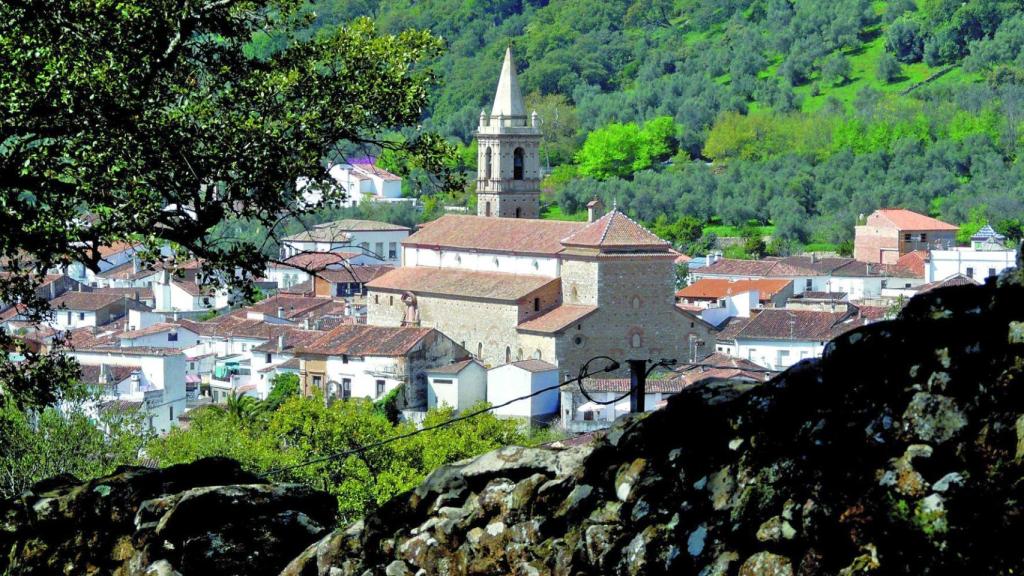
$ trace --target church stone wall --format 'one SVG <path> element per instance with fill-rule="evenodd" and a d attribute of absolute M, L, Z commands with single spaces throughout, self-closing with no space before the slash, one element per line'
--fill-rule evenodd
<path fill-rule="evenodd" d="M 598 265 L 595 261 L 573 260 L 567 259 L 562 262 L 561 271 L 563 294 L 563 302 L 567 304 L 588 305 L 597 305 L 600 288 L 598 282 Z"/>

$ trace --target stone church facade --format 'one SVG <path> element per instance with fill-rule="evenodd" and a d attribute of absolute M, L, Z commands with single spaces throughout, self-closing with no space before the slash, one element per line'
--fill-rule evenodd
<path fill-rule="evenodd" d="M 628 359 L 672 359 L 682 362 L 702 357 L 714 347 L 709 325 L 674 304 L 674 252 L 668 244 L 616 209 L 602 216 L 593 209 L 588 223 L 539 220 L 539 133 L 535 116 L 527 127 L 511 55 L 508 51 L 491 116 L 482 115 L 481 129 L 477 134 L 482 155 L 490 151 L 490 164 L 481 156 L 478 180 L 479 216 L 447 215 L 425 225 L 402 242 L 402 266 L 368 283 L 368 323 L 389 326 L 408 324 L 436 328 L 491 367 L 533 357 L 558 365 L 562 378 L 574 377 L 584 361 L 597 355 L 607 355 L 623 363 Z"/>

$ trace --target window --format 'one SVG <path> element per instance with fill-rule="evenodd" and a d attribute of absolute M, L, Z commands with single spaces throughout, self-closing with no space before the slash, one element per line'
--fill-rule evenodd
<path fill-rule="evenodd" d="M 583 336 L 581 335 L 576 335 L 573 339 L 573 343 L 578 347 L 582 347 L 585 341 Z"/>
<path fill-rule="evenodd" d="M 189 369 L 191 370 L 195 370 L 195 362 L 189 362 Z"/>
<path fill-rule="evenodd" d="M 809 291 L 813 289 L 813 280 L 809 278 L 805 280 L 805 290 Z"/>
<path fill-rule="evenodd" d="M 268 365 L 269 364 L 272 362 L 272 353 L 267 353 L 265 356 L 265 361 Z"/>
<path fill-rule="evenodd" d="M 241 346 L 241 351 L 246 353 L 248 345 L 246 343 L 242 343 Z"/>
<path fill-rule="evenodd" d="M 480 342 L 479 344 L 478 342 L 477 353 L 477 357 L 478 359 L 482 357 L 482 342 Z"/>
<path fill-rule="evenodd" d="M 520 207 L 516 207 L 515 212 L 515 218 L 521 218 L 521 209 Z"/>
<path fill-rule="evenodd" d="M 536 349 L 534 353 L 533 358 L 537 360 L 541 360 L 542 358 L 542 354 L 540 350 Z"/>
<path fill-rule="evenodd" d="M 173 406 L 169 406 L 169 419 L 173 421 L 174 417 L 174 410 Z"/>
<path fill-rule="evenodd" d="M 920 236 L 920 241 L 922 242 L 926 242 L 927 240 L 927 234 L 923 233 L 921 233 Z"/>
<path fill-rule="evenodd" d="M 779 350 L 777 353 L 777 366 L 781 367 L 789 365 L 789 350 Z"/>
<path fill-rule="evenodd" d="M 642 336 L 638 333 L 634 333 L 631 337 L 631 346 L 634 348 L 638 348 L 642 346 Z"/>
<path fill-rule="evenodd" d="M 589 411 L 587 411 L 583 413 L 583 420 L 586 421 L 593 421 L 595 418 L 595 412 Z"/>
<path fill-rule="evenodd" d="M 974 271 L 973 267 L 967 267 L 966 270 L 966 275 L 969 279 L 974 277 Z"/>
<path fill-rule="evenodd" d="M 520 348 L 517 351 L 517 358 L 516 356 L 517 361 L 522 360 L 523 358 L 523 350 L 524 349 Z"/>
<path fill-rule="evenodd" d="M 169 342 L 177 342 L 178 340 L 178 333 L 175 331 L 171 331 L 173 332 L 169 332 L 167 338 Z"/>
<path fill-rule="evenodd" d="M 632 308 L 637 311 L 640 307 L 640 301 L 639 297 L 635 296 L 634 296 L 631 302 Z"/>
<path fill-rule="evenodd" d="M 385 380 L 375 380 L 376 393 L 376 397 L 380 397 L 384 395 L 385 391 Z"/>
<path fill-rule="evenodd" d="M 347 400 L 351 398 L 351 379 L 347 378 L 343 378 L 341 385 L 341 397 L 343 400 Z"/>
<path fill-rule="evenodd" d="M 85 314 L 84 312 L 80 312 L 79 315 L 79 320 L 84 320 L 85 318 Z"/>
<path fill-rule="evenodd" d="M 319 389 L 322 385 L 322 376 L 318 375 L 313 375 L 312 378 L 312 386 L 315 388 Z"/>
<path fill-rule="evenodd" d="M 511 363 L 511 348 L 507 346 L 506 348 L 505 355 L 505 362 L 506 364 Z"/>
<path fill-rule="evenodd" d="M 435 384 L 452 384 L 454 380 L 450 379 L 436 379 L 432 382 Z"/>
<path fill-rule="evenodd" d="M 388 249 L 388 259 L 392 259 L 392 260 L 397 258 L 397 242 L 389 242 Z"/>
<path fill-rule="evenodd" d="M 540 299 L 538 298 L 534 298 L 533 307 L 535 312 L 540 310 Z"/>
<path fill-rule="evenodd" d="M 374 297 L 374 302 L 375 304 L 379 304 L 379 295 L 375 294 Z"/>
<path fill-rule="evenodd" d="M 524 152 L 522 148 L 515 148 L 513 155 L 513 180 L 523 180 L 524 176 Z"/>
<path fill-rule="evenodd" d="M 347 354 L 343 354 L 342 356 L 342 360 L 343 364 L 348 364 L 349 362 L 349 358 Z"/>
<path fill-rule="evenodd" d="M 369 250 L 369 243 L 364 241 L 359 244 L 359 246 L 361 249 L 363 253 L 367 253 Z"/>
<path fill-rule="evenodd" d="M 72 323 L 72 312 L 68 311 L 67 314 L 66 324 L 71 325 Z"/>
<path fill-rule="evenodd" d="M 907 233 L 905 233 L 904 236 L 904 241 L 906 242 L 910 242 L 911 240 L 911 234 Z"/>
<path fill-rule="evenodd" d="M 491 217 L 491 205 L 489 201 L 485 203 L 485 216 L 489 217 L 490 215 Z"/>
<path fill-rule="evenodd" d="M 483 174 L 485 179 L 492 179 L 492 152 L 490 147 L 487 147 L 485 151 L 484 158 L 484 170 Z"/>
<path fill-rule="evenodd" d="M 375 244 L 375 256 L 380 257 L 378 258 L 383 258 L 384 250 L 384 243 L 382 242 L 378 242 L 376 243 Z"/>
<path fill-rule="evenodd" d="M 394 304 L 394 297 L 395 296 L 391 295 L 389 297 L 389 306 L 393 306 Z"/>
<path fill-rule="evenodd" d="M 988 271 L 988 275 L 989 277 L 997 275 L 996 274 L 996 269 L 994 268 L 989 268 Z"/>

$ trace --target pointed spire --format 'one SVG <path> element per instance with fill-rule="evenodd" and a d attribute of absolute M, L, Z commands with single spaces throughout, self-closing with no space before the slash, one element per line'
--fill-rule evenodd
<path fill-rule="evenodd" d="M 510 44 L 506 51 L 491 113 L 492 116 L 517 117 L 525 117 L 525 109 L 517 78 L 515 66 Z"/>

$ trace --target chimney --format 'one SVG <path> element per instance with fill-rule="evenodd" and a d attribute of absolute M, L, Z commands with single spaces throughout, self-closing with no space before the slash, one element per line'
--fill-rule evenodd
<path fill-rule="evenodd" d="M 816 252 L 813 252 L 813 250 L 810 254 L 810 261 L 812 264 L 817 262 L 817 257 Z"/>
<path fill-rule="evenodd" d="M 132 270 L 133 274 L 138 273 L 139 271 L 139 262 L 137 256 L 132 255 Z"/>
<path fill-rule="evenodd" d="M 285 310 L 283 306 L 278 306 L 277 309 L 277 315 L 278 317 L 283 319 L 285 317 L 284 314 L 284 310 Z"/>
<path fill-rule="evenodd" d="M 307 331 L 311 329 L 311 321 L 309 316 L 306 316 L 304 320 L 304 327 Z"/>
<path fill-rule="evenodd" d="M 284 336 L 283 334 L 279 334 L 277 340 L 277 350 L 281 352 L 284 348 Z"/>
<path fill-rule="evenodd" d="M 140 301 L 140 292 L 139 290 L 135 290 L 134 293 L 134 298 L 136 301 Z"/>
<path fill-rule="evenodd" d="M 587 205 L 588 215 L 588 222 L 593 222 L 601 217 L 604 206 L 600 199 L 595 196 Z"/>
<path fill-rule="evenodd" d="M 56 283 L 57 282 L 53 281 L 48 284 L 49 294 L 49 300 L 52 300 L 56 298 L 56 289 L 55 285 Z"/>

